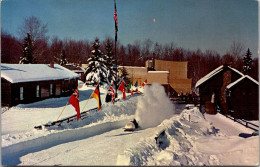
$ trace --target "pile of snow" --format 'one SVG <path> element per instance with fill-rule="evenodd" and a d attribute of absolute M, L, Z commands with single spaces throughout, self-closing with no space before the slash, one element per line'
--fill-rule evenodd
<path fill-rule="evenodd" d="M 136 145 L 125 150 L 124 153 L 119 155 L 117 159 L 117 165 L 146 166 L 161 166 L 159 165 L 168 166 L 181 166 L 194 165 L 198 166 L 209 165 L 259 165 L 259 151 L 258 136 L 254 136 L 247 139 L 242 138 L 238 136 L 227 136 L 221 133 L 201 114 L 198 108 L 194 108 L 190 110 L 184 110 L 180 115 L 176 115 L 169 119 L 164 121 L 154 129 L 154 136 L 142 138 Z"/>
<path fill-rule="evenodd" d="M 168 119 L 174 114 L 174 106 L 165 93 L 164 87 L 161 85 L 157 83 L 153 83 L 150 87 L 146 86 L 145 85 L 144 92 L 144 96 L 140 97 L 139 97 L 137 105 L 136 115 L 136 119 L 140 127 L 144 128 L 153 127 L 159 125 L 163 120 Z"/>

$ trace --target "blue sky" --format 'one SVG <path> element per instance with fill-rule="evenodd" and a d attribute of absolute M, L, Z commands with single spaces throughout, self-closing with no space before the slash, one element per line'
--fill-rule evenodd
<path fill-rule="evenodd" d="M 258 51 L 258 2 L 253 0 L 116 0 L 117 4 L 118 22 L 118 39 L 123 45 L 133 44 L 135 40 L 143 41 L 148 38 L 155 42 L 163 44 L 173 42 L 177 44 L 177 46 L 193 50 L 200 49 L 204 51 L 208 49 L 216 51 L 222 55 L 229 49 L 233 41 L 242 43 L 245 47 L 245 49 L 250 48 L 254 57 L 257 57 Z M 57 36 L 61 39 L 68 38 L 76 40 L 86 40 L 92 41 L 98 36 L 101 40 L 107 37 L 114 37 L 114 22 L 113 18 L 114 10 L 114 0 L 3 0 L 1 3 L 1 26 L 3 30 L 15 36 L 18 36 L 17 31 L 23 22 L 24 18 L 35 16 L 48 26 L 48 36 L 52 37 Z"/>

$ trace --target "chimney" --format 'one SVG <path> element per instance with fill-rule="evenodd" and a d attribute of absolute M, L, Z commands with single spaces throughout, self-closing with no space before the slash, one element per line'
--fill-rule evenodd
<path fill-rule="evenodd" d="M 52 60 L 50 63 L 50 68 L 54 68 L 54 62 Z"/>
<path fill-rule="evenodd" d="M 224 69 L 225 68 L 232 65 L 232 62 L 227 62 L 223 64 Z"/>

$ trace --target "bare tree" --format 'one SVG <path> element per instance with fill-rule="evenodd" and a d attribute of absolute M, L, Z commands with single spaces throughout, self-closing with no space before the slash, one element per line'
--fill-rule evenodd
<path fill-rule="evenodd" d="M 43 24 L 40 19 L 34 16 L 30 16 L 32 17 L 25 18 L 23 24 L 19 27 L 18 31 L 20 38 L 20 40 L 24 39 L 27 35 L 28 32 L 31 35 L 32 43 L 34 51 L 34 55 L 33 55 L 38 63 L 46 63 L 46 62 L 51 60 L 48 53 L 48 43 L 47 45 L 48 39 L 49 37 L 46 35 L 48 31 L 47 26 L 47 24 Z"/>
<path fill-rule="evenodd" d="M 233 43 L 231 45 L 229 50 L 228 51 L 229 54 L 233 56 L 235 61 L 237 61 L 240 57 L 241 59 L 243 52 L 244 54 L 244 47 L 245 49 L 244 45 L 238 42 L 233 41 Z"/>
<path fill-rule="evenodd" d="M 54 36 L 51 41 L 50 51 L 53 59 L 55 62 L 59 63 L 60 57 L 61 52 L 62 54 L 63 46 L 63 41 L 59 40 L 57 36 Z"/>
<path fill-rule="evenodd" d="M 163 49 L 162 50 L 162 45 L 157 42 L 154 44 L 154 49 L 153 54 L 154 58 L 159 59 L 163 59 L 162 51 Z"/>
<path fill-rule="evenodd" d="M 46 41 L 48 40 L 48 36 L 46 36 L 47 31 L 48 33 L 47 24 L 43 24 L 41 20 L 38 18 L 34 16 L 32 16 L 28 18 L 25 18 L 23 24 L 19 27 L 18 32 L 20 36 L 20 39 L 24 39 L 28 33 L 30 34 L 33 42 L 36 42 L 38 40 L 42 40 Z"/>
<path fill-rule="evenodd" d="M 1 31 L 1 62 L 4 63 L 18 63 L 19 61 L 19 59 L 22 55 L 22 44 L 14 37 L 13 36 L 6 32 Z"/>
<path fill-rule="evenodd" d="M 141 51 L 141 55 L 140 59 L 141 57 L 143 64 L 148 58 L 149 60 L 152 56 L 151 51 L 152 53 L 151 48 L 153 44 L 153 43 L 150 39 L 146 39 L 145 41 L 144 39 L 143 46 Z"/>

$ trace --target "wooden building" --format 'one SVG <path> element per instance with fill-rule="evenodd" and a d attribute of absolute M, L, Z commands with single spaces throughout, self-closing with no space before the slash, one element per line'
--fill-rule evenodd
<path fill-rule="evenodd" d="M 18 104 L 29 103 L 34 102 L 53 97 L 67 96 L 71 95 L 78 85 L 78 81 L 79 75 L 59 65 L 55 64 L 48 65 L 46 64 L 1 64 L 1 105 L 10 107 Z"/>
<path fill-rule="evenodd" d="M 182 94 L 191 93 L 191 83 L 192 79 L 187 78 L 187 72 L 188 62 L 186 61 L 170 61 L 158 60 L 155 59 L 151 60 L 147 60 L 145 64 L 145 67 L 138 67 L 124 66 L 124 67 L 127 71 L 129 75 L 128 76 L 134 84 L 137 80 L 139 86 L 146 80 L 147 80 L 147 84 L 150 85 L 154 82 L 156 82 L 162 84 L 165 88 L 166 92 L 171 95 L 175 95 Z"/>
<path fill-rule="evenodd" d="M 220 107 L 221 111 L 225 113 L 226 114 L 228 114 L 227 102 L 226 97 L 225 91 L 227 86 L 230 84 L 243 76 L 243 74 L 237 70 L 227 65 L 221 65 L 221 66 L 212 71 L 208 74 L 206 75 L 197 82 L 195 86 L 200 97 L 200 108 L 201 112 L 214 113 L 216 113 L 216 106 Z"/>
<path fill-rule="evenodd" d="M 80 75 L 80 78 L 79 79 L 83 82 L 87 81 L 86 80 L 85 74 L 86 70 L 82 67 L 81 66 L 83 65 L 79 64 L 80 65 L 72 64 L 67 64 L 62 66 Z"/>
<path fill-rule="evenodd" d="M 139 86 L 147 79 L 147 68 L 145 67 L 128 66 L 120 66 L 119 66 L 119 68 L 123 68 L 124 67 L 126 70 L 128 74 L 128 79 L 129 77 L 131 81 L 134 85 L 137 82 Z M 119 70 L 119 75 L 121 75 L 121 70 Z"/>
<path fill-rule="evenodd" d="M 259 118 L 259 83 L 248 75 L 245 75 L 232 83 L 228 85 L 226 91 L 228 108 L 230 112 L 230 115 L 234 117 L 234 118 L 250 120 L 258 120 Z"/>
<path fill-rule="evenodd" d="M 168 81 L 169 87 L 169 91 L 168 93 L 172 95 L 172 94 L 177 95 L 191 93 L 191 85 L 192 79 L 187 78 L 188 66 L 188 62 L 186 61 L 169 61 L 153 59 L 151 60 L 146 61 L 146 67 L 149 69 L 157 71 L 167 71 L 169 72 Z M 160 79 L 158 77 L 157 82 L 161 83 L 160 82 Z M 147 80 L 148 83 L 151 81 Z"/>

